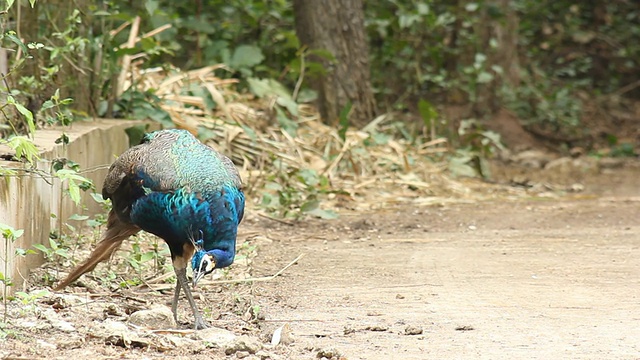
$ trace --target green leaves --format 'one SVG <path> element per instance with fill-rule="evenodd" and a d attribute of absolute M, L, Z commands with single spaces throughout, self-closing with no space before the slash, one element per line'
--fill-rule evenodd
<path fill-rule="evenodd" d="M 24 136 L 14 136 L 6 140 L 0 140 L 0 142 L 3 142 L 10 147 L 16 152 L 16 158 L 20 159 L 24 158 L 30 165 L 35 165 L 35 161 L 39 160 L 39 154 L 38 150 L 32 140 Z"/>
<path fill-rule="evenodd" d="M 261 63 L 265 58 L 260 48 L 254 45 L 240 45 L 235 49 L 228 65 L 235 69 L 246 68 L 250 68 L 255 66 Z"/>
<path fill-rule="evenodd" d="M 347 103 L 340 112 L 339 117 L 339 125 L 338 134 L 341 140 L 345 141 L 346 137 L 346 133 L 348 129 L 350 124 L 349 117 L 352 107 L 352 105 L 351 101 L 348 101 Z"/>
<path fill-rule="evenodd" d="M 20 47 L 22 51 L 26 54 L 28 54 L 28 50 L 27 46 L 23 43 L 21 39 L 17 37 L 16 33 L 13 31 L 9 31 L 3 35 L 6 38 Z"/>
<path fill-rule="evenodd" d="M 61 169 L 56 172 L 55 176 L 59 178 L 62 182 L 66 181 L 69 195 L 72 201 L 78 206 L 81 200 L 80 194 L 80 190 L 92 186 L 92 181 L 78 174 L 75 170 L 67 169 Z"/>
<path fill-rule="evenodd" d="M 20 229 L 15 229 L 9 225 L 8 224 L 0 223 L 0 233 L 5 240 L 8 241 L 13 242 L 19 238 L 24 234 L 24 230 Z"/>
<path fill-rule="evenodd" d="M 300 211 L 309 215 L 317 217 L 328 220 L 334 219 L 338 218 L 338 214 L 332 210 L 328 210 L 320 208 L 320 201 L 316 199 L 313 199 L 302 204 Z"/>
<path fill-rule="evenodd" d="M 431 129 L 431 127 L 435 125 L 435 122 L 437 118 L 438 114 L 435 108 L 431 103 L 424 99 L 420 99 L 418 103 L 418 110 L 424 124 L 427 129 Z"/>
<path fill-rule="evenodd" d="M 276 80 L 272 79 L 248 78 L 247 81 L 250 89 L 252 93 L 259 97 L 276 97 L 276 117 L 279 123 L 287 132 L 293 136 L 295 136 L 298 126 L 296 122 L 287 115 L 284 110 L 286 110 L 291 116 L 296 117 L 298 116 L 298 104 L 293 98 L 290 91 L 286 87 Z"/>
<path fill-rule="evenodd" d="M 54 239 L 49 239 L 49 243 L 50 247 L 47 247 L 42 244 L 34 244 L 33 247 L 37 250 L 41 251 L 49 260 L 53 260 L 57 257 L 61 257 L 67 259 L 70 257 L 67 248 L 61 247 L 59 243 Z"/>
<path fill-rule="evenodd" d="M 17 109 L 19 113 L 23 115 L 27 121 L 28 128 L 31 135 L 32 135 L 32 137 L 36 130 L 35 125 L 34 118 L 32 112 L 25 107 L 20 103 L 15 100 L 13 96 L 9 95 L 7 97 L 7 103 L 13 105 Z"/>
<path fill-rule="evenodd" d="M 299 169 L 288 172 L 280 171 L 272 176 L 265 185 L 263 190 L 262 199 L 260 206 L 268 212 L 283 217 L 299 218 L 304 215 L 308 215 L 325 219 L 335 219 L 339 215 L 335 212 L 321 207 L 321 199 L 326 198 L 326 195 L 331 194 L 341 193 L 341 191 L 333 189 L 330 184 L 329 179 L 325 176 L 312 169 Z"/>

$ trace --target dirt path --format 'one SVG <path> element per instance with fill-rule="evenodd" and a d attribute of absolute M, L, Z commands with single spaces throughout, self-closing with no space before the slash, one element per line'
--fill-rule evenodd
<path fill-rule="evenodd" d="M 333 348 L 349 359 L 640 359 L 640 189 L 635 182 L 636 177 L 625 177 L 622 185 L 612 189 L 605 184 L 597 190 L 608 196 L 576 201 L 531 201 L 450 205 L 439 208 L 400 209 L 388 212 L 345 217 L 334 223 L 310 222 L 295 228 L 266 226 L 263 230 L 275 242 L 260 247 L 260 255 L 254 260 L 259 272 L 272 273 L 300 253 L 307 255 L 280 279 L 260 286 L 258 301 L 268 320 L 287 320 L 296 339 L 287 356 L 294 358 L 313 358 L 319 350 Z M 407 335 L 405 331 L 420 332 L 410 328 L 422 329 L 422 335 Z"/>
<path fill-rule="evenodd" d="M 270 360 L 331 358 L 337 359 L 640 359 L 640 166 L 587 179 L 584 191 L 571 198 L 484 202 L 413 208 L 407 205 L 370 213 L 346 214 L 334 221 L 309 220 L 290 226 L 249 213 L 240 231 L 240 255 L 227 276 L 234 279 L 274 274 L 300 254 L 306 255 L 277 278 L 263 282 L 202 285 L 194 294 L 208 321 L 221 330 L 206 334 L 190 330 L 192 319 L 185 301 L 180 302 L 181 330 L 166 330 L 174 327 L 168 308 L 173 285 L 165 281 L 173 274 L 169 268 L 153 292 L 147 283 L 158 276 L 152 272 L 141 285 L 127 285 L 135 276 L 126 262 L 127 249 L 65 293 L 49 293 L 40 299 L 37 294 L 48 289 L 45 279 L 57 276 L 51 263 L 31 275 L 28 298 L 9 303 L 9 322 L 0 324 L 0 358 L 45 359 L 92 358 L 96 359 L 191 358 Z M 155 327 L 131 325 L 132 314 L 160 306 L 169 322 Z M 269 347 L 272 332 L 285 323 L 296 340 L 288 346 Z M 216 332 L 234 340 L 225 342 Z M 140 242 L 152 246 L 147 237 Z"/>

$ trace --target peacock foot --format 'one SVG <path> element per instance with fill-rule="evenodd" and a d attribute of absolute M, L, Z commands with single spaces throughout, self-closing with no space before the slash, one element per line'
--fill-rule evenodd
<path fill-rule="evenodd" d="M 196 317 L 195 322 L 195 330 L 202 330 L 210 327 L 209 326 L 202 318 L 203 317 Z"/>

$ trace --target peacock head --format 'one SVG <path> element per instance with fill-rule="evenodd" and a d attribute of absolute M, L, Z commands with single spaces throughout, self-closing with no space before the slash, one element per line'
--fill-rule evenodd
<path fill-rule="evenodd" d="M 214 271 L 216 267 L 216 260 L 214 254 L 211 252 L 206 252 L 202 249 L 198 249 L 195 253 L 192 258 L 193 282 L 193 287 L 195 288 L 198 281 L 208 274 Z"/>
<path fill-rule="evenodd" d="M 201 238 L 193 242 L 196 250 L 191 260 L 193 273 L 193 287 L 195 288 L 199 280 L 203 278 L 204 276 L 213 272 L 217 268 L 223 268 L 229 266 L 234 262 L 235 252 L 235 245 L 227 249 L 223 247 L 209 250 L 205 250 L 204 245 L 203 235 L 201 232 Z"/>

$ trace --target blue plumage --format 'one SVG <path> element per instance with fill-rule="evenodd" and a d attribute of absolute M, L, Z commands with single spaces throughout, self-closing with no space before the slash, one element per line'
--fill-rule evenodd
<path fill-rule="evenodd" d="M 194 273 L 193 284 L 216 268 L 222 268 L 230 265 L 234 262 L 237 228 L 243 217 L 245 200 L 239 175 L 231 160 L 200 142 L 188 132 L 183 130 L 163 130 L 146 134 L 140 144 L 128 150 L 119 157 L 110 168 L 103 189 L 103 197 L 111 199 L 113 206 L 103 238 L 88 260 L 69 275 L 57 288 L 63 288 L 86 272 L 92 270 L 98 262 L 105 260 L 117 249 L 123 240 L 142 229 L 164 239 L 169 246 L 175 271 L 178 279 L 172 309 L 177 321 L 177 302 L 181 289 L 186 294 L 194 314 L 196 328 L 207 327 L 197 309 L 186 280 L 186 267 L 190 262 Z"/>

